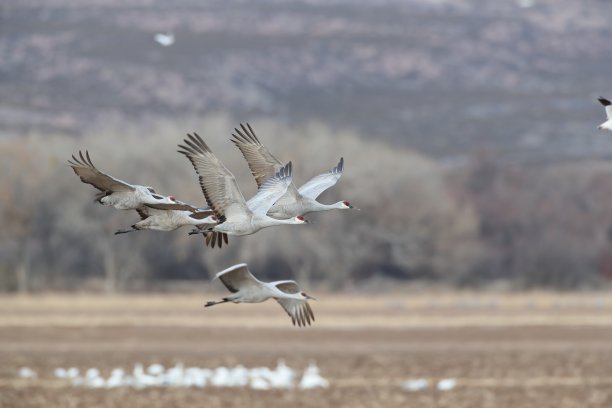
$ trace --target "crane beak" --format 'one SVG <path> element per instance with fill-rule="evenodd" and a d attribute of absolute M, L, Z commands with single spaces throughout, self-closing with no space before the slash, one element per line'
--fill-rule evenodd
<path fill-rule="evenodd" d="M 306 294 L 306 298 L 310 300 L 317 300 L 317 299 L 311 296 Z"/>

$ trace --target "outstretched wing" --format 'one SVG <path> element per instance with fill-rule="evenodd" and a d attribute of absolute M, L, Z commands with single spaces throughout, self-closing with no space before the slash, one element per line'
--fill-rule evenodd
<path fill-rule="evenodd" d="M 209 209 L 198 209 L 188 216 L 191 218 L 201 220 L 206 218 L 212 215 L 215 215 L 213 211 Z"/>
<path fill-rule="evenodd" d="M 266 147 L 259 141 L 250 125 L 247 122 L 246 127 L 242 124 L 240 124 L 242 131 L 236 128 L 231 140 L 239 149 L 247 162 L 252 174 L 255 178 L 258 188 L 262 186 L 269 178 L 274 176 L 283 166 L 282 162 L 272 155 Z"/>
<path fill-rule="evenodd" d="M 311 325 L 311 322 L 315 320 L 314 315 L 311 308 L 309 304 L 306 300 L 302 300 L 282 298 L 283 299 L 276 299 L 281 306 L 291 318 L 294 325 L 302 326 Z"/>
<path fill-rule="evenodd" d="M 247 203 L 248 207 L 254 214 L 265 215 L 274 204 L 277 201 L 286 193 L 288 187 L 291 183 L 292 179 L 292 164 L 290 161 L 286 166 L 282 168 L 272 177 L 267 180 L 259 189 L 256 195 L 251 198 Z"/>
<path fill-rule="evenodd" d="M 136 209 L 136 210 L 142 221 L 146 219 L 151 215 L 146 209 L 142 208 L 141 208 Z"/>
<path fill-rule="evenodd" d="M 306 300 L 292 299 L 283 298 L 281 299 L 276 299 L 277 301 L 292 319 L 293 325 L 303 326 L 310 325 L 311 321 L 315 321 L 314 315 L 310 306 Z M 285 280 L 270 283 L 284 293 L 293 294 L 301 292 L 300 288 L 296 282 L 292 280 Z"/>
<path fill-rule="evenodd" d="M 234 176 L 212 152 L 200 136 L 195 133 L 192 135 L 187 135 L 189 139 L 184 139 L 185 145 L 179 145 L 180 150 L 177 151 L 186 156 L 191 162 L 195 170 L 199 176 L 199 182 L 209 207 L 213 210 L 220 222 L 231 216 L 243 216 L 249 211 L 244 198 L 238 187 Z"/>
<path fill-rule="evenodd" d="M 299 188 L 299 193 L 304 196 L 315 200 L 321 193 L 336 184 L 343 172 L 343 158 L 341 158 L 338 164 L 328 172 L 314 177 Z"/>
<path fill-rule="evenodd" d="M 226 233 L 222 233 L 214 231 L 210 232 L 210 231 L 205 234 L 205 246 L 209 246 L 213 249 L 217 244 L 219 248 L 222 248 L 224 241 L 227 246 L 228 244 L 228 236 Z M 201 229 L 208 228 L 205 226 L 198 226 L 195 228 Z M 207 227 L 210 228 L 210 226 Z"/>
<path fill-rule="evenodd" d="M 270 178 L 275 176 L 283 167 L 282 162 L 269 152 L 269 150 L 260 142 L 251 126 L 247 122 L 246 127 L 242 124 L 240 124 L 242 131 L 236 128 L 231 141 L 236 145 L 243 155 L 259 188 Z M 295 202 L 298 198 L 298 191 L 294 183 L 290 183 L 285 194 L 280 199 L 279 203 L 289 205 Z"/>
<path fill-rule="evenodd" d="M 213 249 L 217 244 L 220 249 L 225 241 L 226 246 L 228 243 L 228 238 L 227 234 L 207 230 L 212 227 L 213 227 L 217 224 L 216 220 L 211 222 L 206 224 L 201 224 L 194 226 L 199 230 L 203 231 L 207 231 L 203 236 L 205 236 L 205 246 L 209 246 Z M 199 220 L 203 220 L 209 217 L 215 215 L 213 211 L 209 209 L 197 209 L 189 215 L 190 218 Z"/>
<path fill-rule="evenodd" d="M 261 286 L 263 284 L 253 276 L 249 270 L 247 264 L 241 263 L 230 267 L 216 274 L 215 279 L 219 279 L 230 292 L 235 293 L 242 289 L 248 289 L 250 288 L 255 289 Z"/>
<path fill-rule="evenodd" d="M 607 118 L 610 119 L 612 119 L 612 102 L 609 100 L 600 96 L 598 99 L 599 102 L 604 106 Z"/>
<path fill-rule="evenodd" d="M 155 209 L 162 210 L 169 210 L 190 211 L 195 212 L 199 210 L 197 207 L 190 205 L 180 201 L 176 201 L 172 203 L 165 203 L 145 204 L 145 206 Z"/>
<path fill-rule="evenodd" d="M 89 184 L 101 191 L 106 192 L 134 191 L 135 187 L 125 182 L 108 175 L 98 170 L 91 161 L 91 160 L 87 150 L 84 156 L 81 150 L 79 153 L 79 158 L 72 155 L 73 160 L 69 160 L 68 163 L 76 174 L 78 175 L 83 183 Z"/>
<path fill-rule="evenodd" d="M 285 293 L 292 294 L 299 293 L 301 290 L 298 285 L 294 280 L 285 280 L 281 281 L 271 282 L 270 284 L 277 287 L 280 290 Z"/>

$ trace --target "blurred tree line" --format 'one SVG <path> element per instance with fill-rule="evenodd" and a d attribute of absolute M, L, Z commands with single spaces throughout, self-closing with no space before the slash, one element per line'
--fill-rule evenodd
<path fill-rule="evenodd" d="M 137 221 L 139 215 L 94 204 L 94 188 L 81 183 L 65 162 L 75 152 L 88 149 L 97 168 L 128 182 L 155 186 L 157 191 L 196 205 L 206 205 L 191 165 L 175 151 L 185 132 L 196 131 L 206 139 L 213 150 L 235 174 L 247 199 L 255 192 L 255 184 L 239 151 L 228 141 L 232 128 L 238 124 L 220 115 L 202 120 L 182 119 L 177 123 L 163 122 L 98 132 L 79 138 L 57 135 L 38 135 L 0 139 L 0 291 L 79 290 L 135 291 L 167 288 L 171 283 L 207 279 L 232 264 L 246 261 L 264 279 L 292 278 L 333 289 L 345 289 L 373 282 L 428 281 L 458 286 L 501 284 L 516 288 L 549 287 L 566 289 L 593 287 L 612 281 L 612 162 L 589 160 L 570 163 L 522 165 L 501 160 L 494 152 L 477 152 L 464 163 L 448 167 L 410 150 L 394 148 L 371 138 L 317 124 L 295 127 L 266 120 L 250 122 L 262 142 L 280 159 L 294 162 L 294 180 L 298 186 L 335 165 L 341 155 L 345 158 L 345 172 L 337 185 L 322 195 L 321 202 L 349 201 L 362 211 L 331 212 L 311 215 L 314 225 L 269 228 L 247 237 L 230 237 L 229 248 L 206 249 L 200 236 L 188 236 L 188 227 L 169 233 L 144 231 L 118 236 L 112 233 Z"/>

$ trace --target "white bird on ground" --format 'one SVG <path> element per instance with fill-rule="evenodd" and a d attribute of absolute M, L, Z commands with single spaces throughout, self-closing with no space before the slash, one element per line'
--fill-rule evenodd
<path fill-rule="evenodd" d="M 96 196 L 96 201 L 103 205 L 112 206 L 118 209 L 122 209 L 127 210 L 140 208 L 145 204 L 172 204 L 177 200 L 172 196 L 164 196 L 157 194 L 153 188 L 149 186 L 133 185 L 110 176 L 98 170 L 93 164 L 87 151 L 84 156 L 79 150 L 79 158 L 72 156 L 73 161 L 68 161 L 68 163 L 83 182 L 91 185 L 101 191 Z"/>
<path fill-rule="evenodd" d="M 607 119 L 607 120 L 600 125 L 598 127 L 599 130 L 607 130 L 612 131 L 612 102 L 606 98 L 600 97 L 598 99 L 600 103 L 604 106 Z"/>
<path fill-rule="evenodd" d="M 28 367 L 21 367 L 18 373 L 20 378 L 24 378 L 35 379 L 38 377 L 36 372 L 32 369 Z"/>
<path fill-rule="evenodd" d="M 264 381 L 268 381 L 272 375 L 272 370 L 269 369 L 271 368 L 265 367 L 254 367 L 249 370 L 249 376 L 251 379 L 262 378 L 266 380 Z"/>
<path fill-rule="evenodd" d="M 329 381 L 321 376 L 318 368 L 315 363 L 311 362 L 305 371 L 302 378 L 299 386 L 301 389 L 324 388 L 329 387 Z"/>
<path fill-rule="evenodd" d="M 232 294 L 224 298 L 220 301 L 210 301 L 204 305 L 207 307 L 227 302 L 240 303 L 258 303 L 263 302 L 271 298 L 275 299 L 283 308 L 291 318 L 294 325 L 303 326 L 310 325 L 315 319 L 311 308 L 308 303 L 308 299 L 316 299 L 302 292 L 296 282 L 291 280 L 278 281 L 269 283 L 260 281 L 252 275 L 245 263 L 235 265 L 216 274 L 215 279 L 219 279 Z"/>
<path fill-rule="evenodd" d="M 238 387 L 243 387 L 249 384 L 249 370 L 242 365 L 238 365 L 230 370 L 229 375 L 229 386 Z"/>
<path fill-rule="evenodd" d="M 111 372 L 110 377 L 106 381 L 106 388 L 114 388 L 128 385 L 128 379 L 125 374 L 125 371 L 121 368 L 114 368 Z"/>
<path fill-rule="evenodd" d="M 164 47 L 167 47 L 172 45 L 175 41 L 175 35 L 172 33 L 168 32 L 166 33 L 156 33 L 154 36 L 154 40 L 159 44 Z"/>
<path fill-rule="evenodd" d="M 207 380 L 213 375 L 209 370 L 196 367 L 191 367 L 186 369 L 183 382 L 186 387 L 190 387 L 192 386 L 202 388 L 206 386 Z"/>
<path fill-rule="evenodd" d="M 284 219 L 313 212 L 324 211 L 336 209 L 351 209 L 355 208 L 347 201 L 342 201 L 332 204 L 323 204 L 315 200 L 319 195 L 336 184 L 343 172 L 343 157 L 338 164 L 328 172 L 316 176 L 303 185 L 298 190 L 293 182 L 289 186 L 286 192 L 268 211 L 268 215 L 277 218 Z M 259 188 L 270 177 L 274 175 L 283 165 L 258 139 L 248 122 L 245 126 L 240 124 L 242 131 L 236 128 L 231 140 L 243 154 Z"/>
<path fill-rule="evenodd" d="M 175 366 L 168 369 L 165 374 L 164 382 L 170 385 L 175 386 L 182 386 L 184 374 L 184 365 L 181 363 L 177 363 Z"/>
<path fill-rule="evenodd" d="M 85 376 L 85 378 L 90 379 L 96 378 L 100 376 L 100 372 L 99 369 L 95 368 L 90 368 L 86 371 Z"/>
<path fill-rule="evenodd" d="M 437 389 L 441 391 L 449 391 L 453 389 L 454 389 L 457 384 L 457 380 L 453 378 L 447 378 L 445 379 L 441 379 L 437 384 Z"/>
<path fill-rule="evenodd" d="M 79 373 L 80 375 L 79 369 L 75 367 L 70 367 L 66 372 L 67 379 L 68 378 L 73 379 L 79 377 Z"/>
<path fill-rule="evenodd" d="M 420 379 L 405 380 L 407 381 L 402 382 L 401 387 L 406 390 L 409 391 L 416 392 L 414 391 L 419 391 L 425 389 L 429 386 L 429 382 L 428 380 L 423 378 L 418 378 Z"/>
<path fill-rule="evenodd" d="M 161 375 L 163 372 L 164 374 L 165 369 L 163 365 L 156 363 L 152 364 L 147 368 L 147 373 L 151 375 Z"/>
<path fill-rule="evenodd" d="M 288 389 L 293 387 L 294 377 L 294 373 L 292 369 L 286 365 L 284 359 L 279 359 L 275 370 L 270 372 L 270 376 L 269 377 L 272 387 L 277 388 L 281 388 Z"/>
<path fill-rule="evenodd" d="M 213 374 L 211 378 L 211 385 L 219 387 L 225 387 L 229 385 L 230 379 L 230 372 L 228 368 L 223 366 L 220 366 L 215 369 Z"/>
<path fill-rule="evenodd" d="M 249 384 L 250 388 L 257 390 L 268 390 L 272 387 L 271 386 L 269 382 L 266 378 L 260 377 L 252 377 L 250 380 Z"/>
<path fill-rule="evenodd" d="M 205 233 L 206 237 L 205 244 L 214 247 L 217 242 L 219 247 L 222 247 L 223 241 L 228 245 L 228 238 L 226 234 L 214 232 L 210 233 L 207 230 L 217 224 L 217 219 L 212 210 L 208 209 L 201 209 L 179 201 L 169 204 L 146 204 L 136 210 L 142 220 L 132 225 L 130 229 L 117 230 L 114 235 L 143 230 L 172 231 L 184 226 L 193 226 Z"/>
<path fill-rule="evenodd" d="M 63 368 L 59 367 L 54 370 L 54 376 L 57 378 L 63 379 L 67 378 L 67 370 Z"/>
<path fill-rule="evenodd" d="M 140 363 L 136 363 L 133 370 L 132 375 L 132 380 L 131 385 L 136 388 L 142 388 L 152 386 L 157 386 L 162 385 L 162 380 L 161 376 L 153 376 L 145 373 L 143 365 Z"/>
<path fill-rule="evenodd" d="M 98 371 L 98 374 L 94 375 L 95 374 L 89 374 L 85 377 L 84 381 L 84 385 L 91 388 L 101 388 L 106 387 L 107 383 L 105 379 L 100 376 Z"/>
<path fill-rule="evenodd" d="M 303 224 L 308 223 L 303 216 L 298 216 L 284 220 L 275 219 L 265 215 L 272 206 L 286 191 L 291 182 L 292 174 L 291 161 L 261 185 L 256 195 L 247 202 L 238 187 L 235 177 L 211 151 L 204 141 L 195 133 L 184 140 L 186 145 L 180 145 L 179 153 L 184 154 L 191 162 L 199 177 L 200 184 L 208 205 L 213 211 L 219 222 L 208 230 L 239 236 L 252 234 L 266 227 L 285 224 Z"/>

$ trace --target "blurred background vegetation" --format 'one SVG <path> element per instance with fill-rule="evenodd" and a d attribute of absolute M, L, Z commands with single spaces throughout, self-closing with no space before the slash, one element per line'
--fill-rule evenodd
<path fill-rule="evenodd" d="M 227 2 L 97 1 L 86 5 L 66 0 L 29 0 L 0 5 L 0 271 L 0 291 L 86 290 L 107 291 L 188 290 L 233 263 L 246 262 L 264 279 L 295 277 L 307 285 L 346 290 L 390 290 L 399 282 L 422 282 L 460 287 L 551 288 L 567 289 L 609 287 L 612 280 L 612 136 L 595 131 L 605 114 L 596 101 L 597 95 L 612 96 L 609 44 L 612 28 L 604 16 L 612 14 L 612 3 L 601 1 L 369 1 Z M 135 223 L 138 214 L 103 207 L 93 203 L 94 189 L 80 182 L 65 162 L 76 151 L 87 148 L 98 168 L 129 182 L 155 186 L 158 191 L 196 205 L 205 205 L 191 165 L 175 151 L 186 132 L 198 131 L 236 176 L 247 197 L 255 192 L 255 184 L 240 153 L 229 142 L 232 128 L 247 120 L 275 156 L 294 163 L 294 178 L 298 185 L 335 165 L 341 155 L 345 158 L 345 173 L 337 185 L 322 196 L 323 203 L 346 199 L 362 210 L 313 215 L 314 226 L 269 228 L 251 236 L 231 239 L 229 248 L 210 250 L 184 229 L 170 233 L 142 232 L 115 237 L 112 232 Z M 156 32 L 174 32 L 177 43 L 164 48 L 152 40 Z"/>

